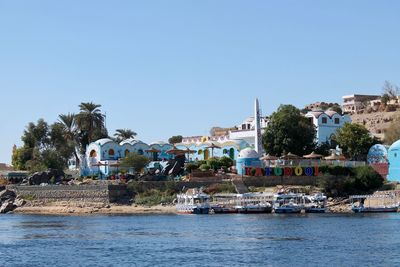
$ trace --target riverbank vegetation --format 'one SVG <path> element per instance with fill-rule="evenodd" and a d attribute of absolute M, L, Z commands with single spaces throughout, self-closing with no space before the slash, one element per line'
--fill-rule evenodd
<path fill-rule="evenodd" d="M 89 102 L 79 104 L 79 111 L 77 114 L 73 113 L 60 114 L 55 122 L 50 124 L 43 119 L 39 119 L 36 123 L 31 121 L 26 127 L 21 137 L 23 144 L 20 148 L 14 148 L 12 156 L 12 165 L 18 170 L 27 170 L 31 172 L 42 171 L 49 169 L 49 168 L 62 170 L 67 167 L 68 160 L 74 157 L 78 166 L 80 161 L 78 154 L 84 153 L 88 144 L 95 140 L 103 138 L 109 137 L 107 129 L 105 125 L 105 116 L 100 109 L 101 105 Z M 115 135 L 115 141 L 121 141 L 126 139 L 135 137 L 136 133 L 129 129 L 117 129 Z"/>
<path fill-rule="evenodd" d="M 384 180 L 372 167 L 368 166 L 361 166 L 353 168 L 349 168 L 345 167 L 336 166 L 334 167 L 321 167 L 320 171 L 324 173 L 324 176 L 320 177 L 319 182 L 319 186 L 330 196 L 342 196 L 346 197 L 350 195 L 359 194 L 366 194 L 371 193 L 381 188 L 384 184 Z"/>

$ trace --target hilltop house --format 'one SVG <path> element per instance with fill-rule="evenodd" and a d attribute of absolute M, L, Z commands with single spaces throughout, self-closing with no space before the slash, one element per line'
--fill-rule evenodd
<path fill-rule="evenodd" d="M 325 111 L 327 112 L 321 111 L 310 111 L 304 116 L 309 119 L 311 123 L 315 126 L 316 130 L 316 143 L 320 144 L 328 142 L 330 143 L 332 135 L 334 135 L 338 129 L 342 128 L 345 123 L 351 123 L 351 118 L 347 115 L 343 115 L 331 110 Z"/>

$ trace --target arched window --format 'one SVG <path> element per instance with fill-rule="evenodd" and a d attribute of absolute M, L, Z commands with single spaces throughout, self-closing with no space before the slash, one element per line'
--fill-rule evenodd
<path fill-rule="evenodd" d="M 129 150 L 127 148 L 124 153 L 125 155 L 126 158 L 129 154 Z"/>
<path fill-rule="evenodd" d="M 204 151 L 200 150 L 198 152 L 199 155 L 203 154 L 203 152 Z"/>
<path fill-rule="evenodd" d="M 115 151 L 112 149 L 111 148 L 108 152 L 109 156 L 114 156 L 115 155 Z"/>
<path fill-rule="evenodd" d="M 232 159 L 234 159 L 235 152 L 234 148 L 230 148 L 229 153 L 229 157 Z"/>
<path fill-rule="evenodd" d="M 223 154 L 228 154 L 228 150 L 227 149 L 223 149 Z"/>
<path fill-rule="evenodd" d="M 95 150 L 91 150 L 90 155 L 90 157 L 96 157 L 97 155 L 96 151 Z"/>
<path fill-rule="evenodd" d="M 144 154 L 142 149 L 139 149 L 138 152 L 139 155 L 143 155 Z"/>

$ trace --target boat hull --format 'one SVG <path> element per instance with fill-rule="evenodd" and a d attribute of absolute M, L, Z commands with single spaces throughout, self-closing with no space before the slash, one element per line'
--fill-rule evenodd
<path fill-rule="evenodd" d="M 274 211 L 275 213 L 280 214 L 296 214 L 301 213 L 302 210 L 301 209 L 293 208 L 276 208 Z"/>
<path fill-rule="evenodd" d="M 326 211 L 326 209 L 322 208 L 313 208 L 309 209 L 306 209 L 305 212 L 308 213 L 325 213 Z"/>
<path fill-rule="evenodd" d="M 272 208 L 253 208 L 255 209 L 249 208 L 245 208 L 240 210 L 239 209 L 238 213 L 245 214 L 257 214 L 270 213 L 272 212 Z"/>
<path fill-rule="evenodd" d="M 360 208 L 356 207 L 351 210 L 355 213 L 379 213 L 394 212 L 398 212 L 398 207 L 394 207 L 380 208 Z"/>

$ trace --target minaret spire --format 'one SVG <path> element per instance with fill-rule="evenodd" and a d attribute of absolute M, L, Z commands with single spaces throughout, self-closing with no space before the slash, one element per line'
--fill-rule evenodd
<path fill-rule="evenodd" d="M 261 157 L 263 153 L 262 142 L 261 125 L 261 117 L 260 113 L 258 97 L 255 100 L 255 117 L 254 115 L 255 121 L 255 150 Z"/>

